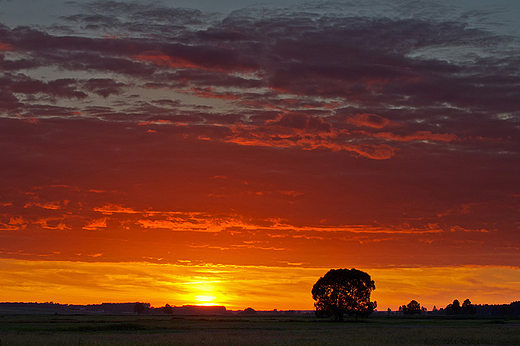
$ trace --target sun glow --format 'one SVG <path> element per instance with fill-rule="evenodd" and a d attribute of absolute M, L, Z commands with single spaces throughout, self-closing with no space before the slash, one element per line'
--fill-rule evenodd
<path fill-rule="evenodd" d="M 193 300 L 198 305 L 206 306 L 219 305 L 219 303 L 217 300 L 217 296 L 215 286 L 211 282 L 202 281 L 204 282 L 196 282 L 190 283 L 194 286 L 191 287 Z"/>
<path fill-rule="evenodd" d="M 103 301 L 120 302 L 148 301 L 152 306 L 161 307 L 167 303 L 173 306 L 191 305 L 208 306 L 222 305 L 231 310 L 239 310 L 250 306 L 256 310 L 313 310 L 314 306 L 310 291 L 315 282 L 329 270 L 328 268 L 238 266 L 208 265 L 201 266 L 141 263 L 41 261 L 12 260 L 0 259 L 0 294 L 2 301 L 26 301 L 39 302 L 52 301 L 64 304 L 98 304 Z M 378 311 L 384 311 L 389 307 L 394 310 L 414 299 L 430 310 L 435 306 L 444 307 L 455 299 L 462 300 L 468 298 L 475 304 L 507 304 L 519 298 L 520 269 L 515 267 L 465 266 L 458 267 L 402 268 L 363 268 L 376 283 L 376 288 L 370 299 L 378 301 Z M 472 286 L 475 282 L 479 284 L 478 291 Z"/>
<path fill-rule="evenodd" d="M 197 302 L 197 305 L 209 306 L 214 305 L 219 305 L 215 303 L 216 297 L 213 295 L 208 295 L 210 294 L 206 295 L 198 295 L 194 297 Z"/>

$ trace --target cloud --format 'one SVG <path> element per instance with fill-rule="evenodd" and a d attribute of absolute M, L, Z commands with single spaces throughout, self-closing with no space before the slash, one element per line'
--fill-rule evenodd
<path fill-rule="evenodd" d="M 7 231 L 14 231 L 19 229 L 19 226 L 17 225 L 12 224 L 8 224 L 1 222 L 0 223 L 0 230 Z"/>
<path fill-rule="evenodd" d="M 3 43 L 0 42 L 0 51 L 12 51 L 13 49 L 12 45 L 11 44 L 7 44 Z"/>
<path fill-rule="evenodd" d="M 450 231 L 453 232 L 479 232 L 488 233 L 491 231 L 481 228 L 483 229 L 466 229 L 456 225 L 452 227 Z"/>
<path fill-rule="evenodd" d="M 248 71 L 254 71 L 256 67 L 255 63 L 246 59 L 243 60 L 232 51 L 228 49 L 208 47 L 193 47 L 185 45 L 173 44 L 165 47 L 168 52 L 154 51 L 145 51 L 133 57 L 139 61 L 151 62 L 162 67 L 168 67 L 176 69 L 196 69 L 220 71 L 226 72 L 239 71 L 247 72 Z"/>
<path fill-rule="evenodd" d="M 365 137 L 345 136 L 340 139 L 345 145 L 312 139 L 292 145 L 280 133 L 282 148 L 346 150 L 356 155 L 377 159 L 395 157 L 400 146 L 386 147 L 376 140 L 366 143 L 372 138 L 406 142 L 414 140 L 450 141 L 473 136 L 496 138 L 498 133 L 490 133 L 498 125 L 493 114 L 504 113 L 508 123 L 516 119 L 518 85 L 510 73 L 515 61 L 505 48 L 513 42 L 481 29 L 471 29 L 455 21 L 439 21 L 440 8 L 431 5 L 429 16 L 401 18 L 403 8 L 395 6 L 389 12 L 384 3 L 375 2 L 370 16 L 359 16 L 353 4 L 317 6 L 313 4 L 275 11 L 240 10 L 221 19 L 195 10 L 169 8 L 158 4 L 143 5 L 114 2 L 91 2 L 80 6 L 84 13 L 64 18 L 73 30 L 80 22 L 91 36 L 72 35 L 58 36 L 30 27 L 9 28 L 3 25 L 0 40 L 6 48 L 14 44 L 23 55 L 1 61 L 2 67 L 13 74 L 4 74 L 4 110 L 36 113 L 38 101 L 20 100 L 17 94 L 43 93 L 55 100 L 72 98 L 88 102 L 90 92 L 103 97 L 122 94 L 141 85 L 156 85 L 173 90 L 188 91 L 197 98 L 222 100 L 241 114 L 236 121 L 249 125 L 257 110 L 254 105 L 282 105 L 289 96 L 297 99 L 296 103 L 278 109 L 287 113 L 282 121 L 289 120 L 290 115 L 309 111 L 312 104 L 334 105 L 334 109 L 323 107 L 312 119 L 320 119 L 340 131 L 344 125 L 332 121 L 338 108 L 355 106 L 356 111 L 346 119 L 347 124 L 372 129 L 400 127 L 399 133 L 385 131 L 375 136 L 369 134 Z M 46 82 L 16 73 L 30 66 L 56 68 L 68 71 L 91 71 L 114 74 L 115 78 L 94 78 L 89 80 L 63 79 Z M 152 112 L 132 112 L 140 101 L 127 100 L 126 119 L 143 123 Z M 439 56 L 438 47 L 447 46 L 463 51 L 463 62 Z M 101 117 L 115 119 L 122 115 L 120 106 L 110 105 Z M 270 141 L 234 138 L 232 142 L 263 146 Z M 427 114 L 453 112 L 459 113 L 457 122 Z M 214 122 L 213 110 L 192 115 L 220 126 Z M 119 33 L 109 39 L 96 33 L 108 29 Z M 472 114 L 479 114 L 479 121 L 468 128 Z M 154 34 L 143 40 L 145 25 Z M 135 86 L 128 85 L 127 78 L 133 78 Z M 85 115 L 87 108 L 78 104 Z M 336 16 L 329 16 L 327 11 L 334 11 Z"/>
<path fill-rule="evenodd" d="M 388 159 L 394 156 L 399 149 L 385 144 L 368 144 L 364 145 L 352 144 L 346 141 L 348 137 L 348 133 L 340 130 L 334 130 L 330 124 L 318 117 L 308 117 L 305 115 L 294 115 L 284 116 L 277 120 L 267 122 L 265 126 L 257 126 L 236 124 L 231 128 L 232 134 L 226 140 L 226 141 L 245 146 L 262 146 L 278 148 L 300 148 L 306 150 L 324 149 L 334 151 L 344 151 L 353 152 L 365 157 L 373 159 Z"/>
<path fill-rule="evenodd" d="M 467 17 L 428 2 L 386 2 L 310 3 L 273 10 L 249 8 L 222 15 L 152 4 L 98 1 L 78 4 L 73 15 L 59 19 L 58 26 L 0 26 L 0 197 L 12 204 L 0 214 L 3 256 L 48 256 L 60 248 L 54 258 L 76 260 L 79 254 L 103 253 L 103 260 L 132 261 L 158 257 L 169 263 L 188 258 L 198 261 L 266 265 L 282 261 L 315 265 L 411 263 L 510 265 L 517 262 L 518 196 L 519 115 L 518 42 L 489 26 L 478 26 Z"/>
<path fill-rule="evenodd" d="M 143 211 L 137 211 L 130 208 L 119 205 L 111 204 L 107 204 L 102 207 L 94 208 L 94 211 L 96 211 L 106 215 L 119 214 L 119 213 L 124 214 L 136 214 L 147 213 Z"/>
<path fill-rule="evenodd" d="M 75 84 L 75 80 L 71 79 L 59 79 L 47 82 L 37 80 L 23 74 L 12 75 L 12 74 L 5 73 L 0 79 L 0 83 L 2 83 L 2 88 L 9 92 L 20 94 L 28 94 L 32 95 L 39 94 L 45 94 L 52 97 L 62 97 L 70 99 L 82 99 L 88 96 L 86 94 L 76 89 L 73 84 Z"/>
<path fill-rule="evenodd" d="M 59 221 L 63 221 L 63 219 L 47 218 L 49 219 L 40 219 L 34 222 L 43 228 L 45 229 L 58 230 L 62 230 L 60 231 L 71 229 L 71 227 L 67 226 L 67 225 Z"/>
<path fill-rule="evenodd" d="M 107 227 L 107 218 L 100 218 L 102 219 L 93 220 L 88 224 L 86 226 L 82 227 L 82 229 L 92 231 L 99 230 Z"/>
<path fill-rule="evenodd" d="M 375 114 L 370 114 L 366 113 L 360 114 L 359 113 L 354 116 L 347 118 L 347 123 L 351 123 L 357 126 L 363 127 L 367 127 L 379 129 L 383 128 L 391 124 L 389 120 L 379 116 Z"/>
<path fill-rule="evenodd" d="M 38 202 L 34 203 L 28 203 L 24 205 L 24 208 L 29 208 L 33 206 L 39 207 L 44 209 L 53 210 L 57 210 L 61 209 L 61 202 L 55 202 L 41 203 Z M 62 203 L 66 205 L 68 202 L 69 201 L 65 201 Z"/>
<path fill-rule="evenodd" d="M 3 219 L 9 219 L 2 222 L 0 222 L 0 228 L 5 231 L 15 231 L 19 230 L 24 229 L 27 227 L 27 221 L 21 216 L 11 216 L 3 214 Z"/>
<path fill-rule="evenodd" d="M 90 79 L 85 83 L 85 88 L 89 91 L 99 95 L 106 98 L 108 96 L 121 93 L 123 88 L 126 86 L 124 83 L 118 83 L 112 79 L 100 78 Z"/>
<path fill-rule="evenodd" d="M 389 140 L 402 141 L 406 142 L 409 141 L 413 141 L 417 140 L 424 141 L 435 141 L 450 142 L 459 139 L 455 134 L 436 134 L 429 131 L 417 131 L 416 133 L 403 135 L 395 134 L 388 132 L 382 132 L 371 134 L 375 137 L 380 138 L 384 138 Z"/>
<path fill-rule="evenodd" d="M 192 88 L 191 90 L 196 96 L 206 98 L 211 98 L 227 100 L 236 100 L 240 98 L 236 95 L 228 92 L 224 93 L 216 93 L 209 87 L 205 88 Z"/>

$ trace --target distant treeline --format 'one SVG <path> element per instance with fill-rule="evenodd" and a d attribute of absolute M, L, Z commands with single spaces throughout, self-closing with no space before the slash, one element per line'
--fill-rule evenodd
<path fill-rule="evenodd" d="M 520 316 L 520 301 L 516 301 L 506 305 L 507 304 L 501 305 L 476 305 L 476 315 L 495 316 Z"/>
<path fill-rule="evenodd" d="M 459 315 L 463 316 L 467 315 L 488 316 L 520 316 L 520 301 L 516 301 L 509 304 L 491 305 L 490 304 L 476 305 L 472 304 L 468 299 L 461 305 L 458 300 L 457 300 L 443 308 L 438 309 L 435 307 L 430 311 L 423 307 L 416 301 L 412 300 L 408 305 L 404 305 L 399 308 L 398 314 L 409 315 L 422 314 L 444 316 L 442 315 L 451 316 L 455 316 Z M 388 314 L 394 314 L 389 309 Z"/>
<path fill-rule="evenodd" d="M 516 301 L 509 304 L 495 305 L 487 305 L 489 304 L 481 305 L 474 305 L 475 310 L 473 314 L 483 316 L 520 316 L 520 301 Z M 458 313 L 448 310 L 447 313 L 451 315 L 455 315 Z M 464 315 L 464 310 L 460 313 Z"/>
<path fill-rule="evenodd" d="M 166 314 L 164 313 L 179 315 L 217 315 L 226 313 L 227 309 L 223 306 L 192 306 L 188 305 L 177 307 L 170 307 L 168 304 L 164 307 L 155 308 L 148 303 L 141 303 L 137 302 L 129 303 L 108 303 L 85 305 L 62 304 L 50 302 L 42 303 L 36 303 L 6 302 L 0 304 L 0 313 L 29 314 L 35 314 L 39 313 L 44 314 L 52 313 L 65 314 L 131 314 L 136 313 L 136 306 L 144 307 L 138 313 L 151 314 Z M 170 308 L 165 310 L 166 306 Z"/>
<path fill-rule="evenodd" d="M 252 308 L 248 308 L 242 311 L 232 311 L 228 310 L 223 306 L 198 306 L 194 305 L 174 306 L 167 304 L 162 307 L 153 307 L 148 303 L 133 302 L 131 303 L 108 303 L 84 305 L 64 304 L 49 302 L 41 303 L 5 302 L 0 304 L 0 313 L 5 314 L 135 314 L 133 313 L 160 315 L 164 314 L 173 315 L 215 315 L 232 314 L 236 313 L 240 315 L 263 315 L 267 314 L 286 315 L 294 315 L 309 314 L 309 311 L 298 311 L 294 310 L 284 311 L 256 311 Z M 498 316 L 520 316 L 520 301 L 516 301 L 509 304 L 493 305 L 486 304 L 482 305 L 472 305 L 465 307 L 463 305 L 459 308 L 450 303 L 446 308 L 435 309 L 428 311 L 421 306 L 418 314 L 428 315 L 447 316 L 457 315 Z M 398 313 L 406 314 L 404 306 L 400 308 Z M 388 313 L 395 314 L 389 310 Z M 381 311 L 375 314 L 384 313 Z"/>

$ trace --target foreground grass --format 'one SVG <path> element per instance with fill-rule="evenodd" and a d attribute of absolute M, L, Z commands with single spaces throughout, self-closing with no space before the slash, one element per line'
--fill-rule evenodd
<path fill-rule="evenodd" d="M 377 317 L 361 322 L 334 323 L 312 318 L 258 317 L 190 317 L 184 318 L 161 316 L 74 316 L 34 315 L 20 316 L 13 315 L 0 317 L 0 346 L 33 345 L 37 346 L 84 345 L 231 345 L 423 345 L 520 345 L 520 320 L 507 321 L 483 319 L 465 320 L 430 318 L 411 319 Z"/>

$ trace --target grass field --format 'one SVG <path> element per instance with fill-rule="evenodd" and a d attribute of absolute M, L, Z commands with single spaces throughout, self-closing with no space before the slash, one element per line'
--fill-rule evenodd
<path fill-rule="evenodd" d="M 520 320 L 476 319 L 373 317 L 360 322 L 349 321 L 342 323 L 338 323 L 307 317 L 250 317 L 228 316 L 201 317 L 141 316 L 95 316 L 33 315 L 0 315 L 0 346 L 21 345 L 50 346 L 69 345 L 520 345 Z"/>

